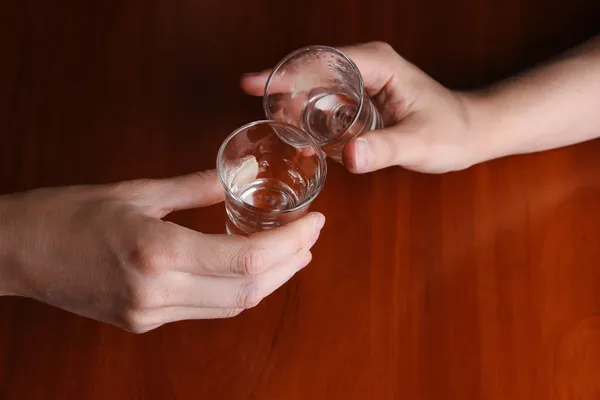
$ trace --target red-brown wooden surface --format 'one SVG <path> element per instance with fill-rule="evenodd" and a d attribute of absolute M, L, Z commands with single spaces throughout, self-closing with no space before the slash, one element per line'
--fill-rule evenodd
<path fill-rule="evenodd" d="M 332 164 L 325 189 L 313 207 L 329 217 L 310 266 L 256 308 L 230 320 L 177 322 L 144 335 L 133 335 L 26 299 L 0 298 L 0 398 L 10 400 L 49 399 L 249 399 L 255 400 L 358 399 L 599 399 L 600 393 L 600 141 L 555 151 L 494 161 L 457 173 L 431 177 L 394 168 L 357 177 Z M 291 50 L 307 44 L 341 45 L 372 40 L 389 41 L 400 53 L 451 88 L 467 88 L 489 83 L 524 69 L 599 32 L 600 12 L 597 0 L 456 0 L 452 1 L 340 0 L 275 1 L 1 0 L 0 9 L 0 192 L 7 193 L 41 186 L 98 183 L 142 177 L 165 177 L 213 167 L 221 139 L 241 124 L 263 117 L 259 99 L 246 97 L 237 87 L 239 74 L 270 66 Z M 174 215 L 173 220 L 202 231 L 223 231 L 224 213 L 221 205 Z"/>

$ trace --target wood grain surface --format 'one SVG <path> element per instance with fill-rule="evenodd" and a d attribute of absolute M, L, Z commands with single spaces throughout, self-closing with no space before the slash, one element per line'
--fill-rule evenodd
<path fill-rule="evenodd" d="M 234 400 L 379 399 L 528 399 L 599 399 L 600 391 L 600 142 L 596 141 L 555 151 L 492 161 L 458 173 L 434 176 L 393 169 L 356 177 L 331 162 L 327 185 L 313 207 L 329 218 L 309 267 L 256 308 L 230 320 L 180 322 L 137 336 L 26 299 L 0 298 L 0 399 L 212 399 Z M 260 100 L 243 95 L 237 84 L 240 74 L 269 67 L 291 50 L 307 44 L 341 45 L 372 40 L 388 41 L 402 54 L 448 87 L 464 89 L 490 83 L 525 69 L 600 32 L 599 0 L 456 0 L 452 1 L 338 0 L 320 1 L 132 0 L 0 0 L 0 193 L 49 186 L 107 182 L 142 177 L 165 177 L 214 167 L 217 148 L 225 136 L 243 123 L 263 118 Z M 172 220 L 204 232 L 223 232 L 225 217 L 222 205 L 176 214 Z"/>

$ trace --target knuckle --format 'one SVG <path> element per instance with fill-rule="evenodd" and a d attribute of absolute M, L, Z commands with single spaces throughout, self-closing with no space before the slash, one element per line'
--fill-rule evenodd
<path fill-rule="evenodd" d="M 131 249 L 128 256 L 129 264 L 139 271 L 145 274 L 151 274 L 157 272 L 162 264 L 161 259 L 161 254 L 152 247 L 145 244 L 138 244 Z"/>
<path fill-rule="evenodd" d="M 118 322 L 118 326 L 125 330 L 129 332 L 138 334 L 143 333 L 147 331 L 146 327 L 145 318 L 144 314 L 138 309 L 132 308 L 126 308 L 121 314 Z"/>
<path fill-rule="evenodd" d="M 239 309 L 233 308 L 231 309 L 225 309 L 223 310 L 221 315 L 220 318 L 226 319 L 235 317 L 239 315 L 242 311 L 242 309 Z"/>
<path fill-rule="evenodd" d="M 128 264 L 140 272 L 150 275 L 165 269 L 178 262 L 178 253 L 175 246 L 169 246 L 169 238 L 162 235 L 161 241 L 148 234 L 144 234 L 139 236 L 133 243 L 129 249 L 126 259 Z"/>
<path fill-rule="evenodd" d="M 395 53 L 395 51 L 392 46 L 388 43 L 383 41 L 374 41 L 370 43 L 370 46 L 376 51 L 384 53 Z"/>
<path fill-rule="evenodd" d="M 262 272 L 265 268 L 266 258 L 263 250 L 256 248 L 252 246 L 249 246 L 238 254 L 237 266 L 238 272 L 246 276 L 255 276 Z"/>
<path fill-rule="evenodd" d="M 242 309 L 247 309 L 255 307 L 262 301 L 262 297 L 259 286 L 254 281 L 250 281 L 244 284 L 243 284 L 238 294 L 236 303 L 236 307 Z"/>
<path fill-rule="evenodd" d="M 306 266 L 312 262 L 313 254 L 309 251 L 308 253 L 303 256 L 300 260 L 299 265 L 300 268 L 302 268 Z"/>
<path fill-rule="evenodd" d="M 398 165 L 399 157 L 400 152 L 404 150 L 398 148 L 398 144 L 395 135 L 381 135 L 377 137 L 381 141 L 381 145 L 377 147 L 378 152 L 376 157 L 374 157 L 375 161 L 373 162 L 373 166 L 379 168 L 385 166 Z"/>

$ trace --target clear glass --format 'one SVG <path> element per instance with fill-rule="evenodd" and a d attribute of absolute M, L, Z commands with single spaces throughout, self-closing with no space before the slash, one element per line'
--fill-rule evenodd
<path fill-rule="evenodd" d="M 327 155 L 342 164 L 342 150 L 347 143 L 364 132 L 382 128 L 383 121 L 379 111 L 365 92 L 363 79 L 357 67 L 351 59 L 339 50 L 326 46 L 310 46 L 293 52 L 283 59 L 271 72 L 266 85 L 263 100 L 264 110 L 268 119 L 289 123 L 301 129 L 311 136 Z"/>
<path fill-rule="evenodd" d="M 217 170 L 219 178 L 225 190 L 225 205 L 228 217 L 227 226 L 227 233 L 246 235 L 284 225 L 305 215 L 310 205 L 324 187 L 327 170 L 325 154 L 313 140 L 297 128 L 284 122 L 270 121 L 256 121 L 243 126 L 228 136 L 220 148 L 217 159 Z"/>

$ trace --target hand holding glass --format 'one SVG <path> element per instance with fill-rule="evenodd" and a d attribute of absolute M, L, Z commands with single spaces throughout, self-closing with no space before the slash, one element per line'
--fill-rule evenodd
<path fill-rule="evenodd" d="M 352 60 L 339 50 L 326 46 L 311 46 L 296 51 L 287 56 L 273 69 L 266 83 L 263 101 L 264 110 L 268 119 L 289 123 L 306 132 L 324 150 L 326 154 L 337 162 L 342 163 L 342 152 L 345 144 L 364 132 L 382 128 L 383 122 L 380 113 L 365 92 L 363 79 L 357 67 Z"/>

